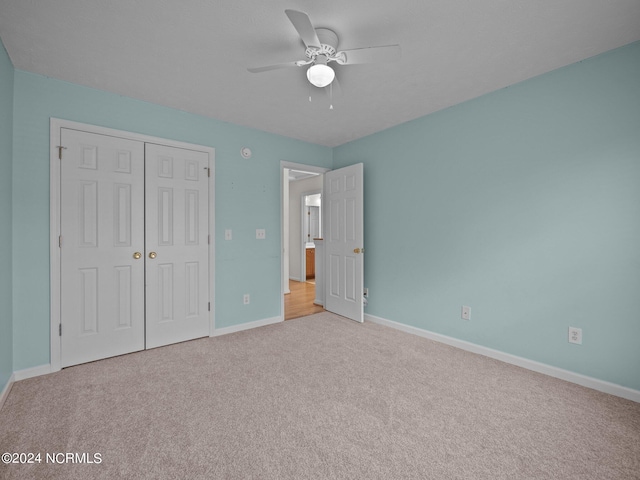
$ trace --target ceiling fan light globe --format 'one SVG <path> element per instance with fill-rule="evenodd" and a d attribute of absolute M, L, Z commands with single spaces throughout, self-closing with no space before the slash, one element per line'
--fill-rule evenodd
<path fill-rule="evenodd" d="M 310 67 L 307 71 L 307 77 L 310 83 L 317 87 L 322 88 L 327 86 L 332 83 L 335 77 L 335 73 L 332 68 L 324 64 L 315 64 Z"/>

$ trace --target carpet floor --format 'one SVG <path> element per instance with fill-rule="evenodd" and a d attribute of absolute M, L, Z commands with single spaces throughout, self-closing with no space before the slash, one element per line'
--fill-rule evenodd
<path fill-rule="evenodd" d="M 328 313 L 321 314 L 214 338 L 206 338 L 63 369 L 52 374 L 15 382 L 0 414 L 0 452 L 40 454 L 40 462 L 0 464 L 0 479 L 483 479 L 640 479 L 640 404 L 372 323 L 359 324 Z"/>

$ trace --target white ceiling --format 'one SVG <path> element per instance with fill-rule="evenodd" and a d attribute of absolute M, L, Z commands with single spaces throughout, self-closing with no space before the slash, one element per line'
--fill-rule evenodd
<path fill-rule="evenodd" d="M 315 0 L 108 0 L 0 0 L 0 34 L 15 68 L 322 145 L 336 146 L 640 39 L 640 0 Z M 330 27 L 340 36 L 339 50 L 400 43 L 403 58 L 395 64 L 336 66 L 342 92 L 330 111 L 327 97 L 314 95 L 314 102 L 308 102 L 309 90 L 303 67 L 251 74 L 245 68 L 304 59 L 304 47 L 284 12 L 288 8 L 307 11 L 315 27 Z"/>

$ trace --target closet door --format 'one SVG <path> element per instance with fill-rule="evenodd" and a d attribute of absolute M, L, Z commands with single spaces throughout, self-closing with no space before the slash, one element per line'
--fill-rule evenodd
<path fill-rule="evenodd" d="M 208 204 L 208 187 L 209 159 L 207 153 L 147 143 L 145 148 L 146 180 L 145 206 L 146 210 L 145 230 L 146 278 L 146 347 L 151 348 L 209 335 L 209 311 Z"/>
<path fill-rule="evenodd" d="M 61 367 L 72 365 L 145 349 L 144 328 L 144 143 L 63 128 L 61 132 L 61 140 L 66 149 L 61 164 L 60 248 L 61 296 Z"/>

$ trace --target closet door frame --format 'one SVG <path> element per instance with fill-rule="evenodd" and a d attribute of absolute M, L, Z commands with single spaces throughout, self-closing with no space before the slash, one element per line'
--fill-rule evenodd
<path fill-rule="evenodd" d="M 214 336 L 215 324 L 215 177 L 215 149 L 211 147 L 182 142 L 98 126 L 65 120 L 51 117 L 50 122 L 50 372 L 61 370 L 61 339 L 59 332 L 61 321 L 60 305 L 61 283 L 60 275 L 61 271 L 60 254 L 60 218 L 61 212 L 60 197 L 61 161 L 59 155 L 64 159 L 64 148 L 59 148 L 61 144 L 61 128 L 69 129 L 149 143 L 161 144 L 167 146 L 204 152 L 208 154 L 210 171 L 209 185 L 209 294 L 211 301 L 211 307 L 209 313 L 209 336 Z"/>

